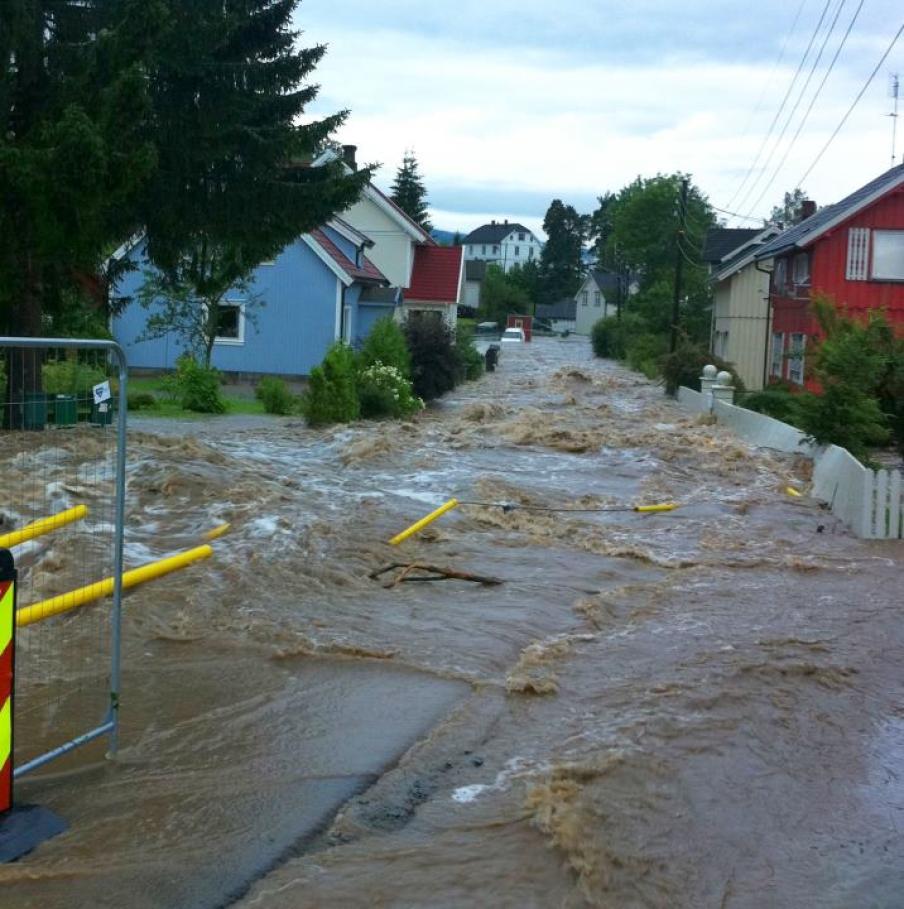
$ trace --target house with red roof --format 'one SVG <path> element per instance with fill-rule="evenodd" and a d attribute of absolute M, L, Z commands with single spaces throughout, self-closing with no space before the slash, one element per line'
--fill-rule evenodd
<path fill-rule="evenodd" d="M 870 311 L 883 310 L 888 320 L 904 334 L 904 165 L 897 165 L 837 203 L 817 211 L 756 250 L 756 261 L 774 260 L 769 287 L 772 320 L 768 367 L 771 378 L 802 386 L 809 383 L 806 376 L 806 352 L 808 344 L 817 339 L 818 327 L 809 306 L 814 293 L 830 295 L 852 315 L 866 316 Z"/>

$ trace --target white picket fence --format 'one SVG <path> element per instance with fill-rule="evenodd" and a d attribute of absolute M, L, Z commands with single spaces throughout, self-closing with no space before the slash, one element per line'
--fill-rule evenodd
<path fill-rule="evenodd" d="M 834 445 L 820 447 L 807 443 L 803 433 L 794 427 L 772 418 L 682 387 L 678 395 L 679 403 L 687 410 L 698 413 L 711 412 L 719 423 L 731 428 L 740 437 L 757 446 L 785 452 L 802 454 L 814 460 L 812 496 L 828 505 L 833 513 L 859 537 L 866 539 L 904 539 L 904 479 L 900 470 L 870 470 L 846 450 Z"/>

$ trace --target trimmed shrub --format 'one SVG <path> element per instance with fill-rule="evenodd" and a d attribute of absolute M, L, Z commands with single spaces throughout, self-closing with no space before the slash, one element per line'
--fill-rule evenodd
<path fill-rule="evenodd" d="M 301 409 L 309 425 L 316 426 L 352 422 L 360 416 L 360 408 L 356 384 L 356 367 L 354 354 L 348 346 L 341 342 L 336 342 L 330 348 L 320 366 L 314 368 L 311 373 L 308 388 L 301 399 Z"/>
<path fill-rule="evenodd" d="M 738 402 L 743 407 L 798 427 L 800 426 L 800 395 L 794 394 L 787 388 L 780 385 L 776 385 L 757 392 L 746 393 Z"/>
<path fill-rule="evenodd" d="M 473 381 L 479 378 L 483 374 L 485 366 L 485 360 L 475 347 L 473 330 L 469 327 L 462 326 L 460 321 L 455 334 L 455 351 L 459 366 L 459 373 L 462 380 L 467 381 Z"/>
<path fill-rule="evenodd" d="M 361 416 L 365 418 L 391 417 L 396 418 L 406 417 L 424 408 L 424 402 L 414 395 L 411 383 L 398 368 L 377 362 L 361 370 L 358 375 L 358 394 Z"/>
<path fill-rule="evenodd" d="M 736 392 L 743 393 L 745 388 L 733 365 L 712 354 L 704 345 L 692 342 L 685 337 L 680 339 L 675 352 L 666 354 L 661 358 L 660 366 L 667 394 L 675 395 L 679 387 L 683 386 L 700 391 L 700 379 L 704 366 L 712 364 L 720 371 L 728 371 L 732 376 Z"/>
<path fill-rule="evenodd" d="M 214 368 L 201 365 L 192 356 L 184 355 L 177 360 L 175 372 L 167 376 L 162 383 L 166 392 L 186 410 L 202 413 L 220 414 L 226 412 L 226 405 L 221 395 L 221 379 L 219 371 Z"/>
<path fill-rule="evenodd" d="M 285 415 L 292 413 L 297 405 L 297 401 L 290 391 L 284 380 L 275 376 L 268 376 L 260 379 L 255 388 L 255 397 L 262 402 L 265 410 L 268 414 Z"/>
<path fill-rule="evenodd" d="M 621 320 L 614 316 L 599 319 L 593 326 L 591 332 L 591 341 L 593 350 L 596 357 L 600 358 L 623 359 L 625 352 L 622 325 Z"/>
<path fill-rule="evenodd" d="M 453 333 L 444 320 L 427 315 L 408 319 L 405 326 L 405 337 L 411 357 L 411 376 L 415 394 L 426 401 L 434 400 L 454 388 L 460 375 L 460 361 L 455 349 Z"/>
<path fill-rule="evenodd" d="M 367 337 L 359 354 L 359 365 L 362 370 L 377 363 L 397 369 L 407 379 L 411 379 L 411 359 L 402 328 L 391 317 L 387 316 L 380 319 L 375 323 Z"/>
<path fill-rule="evenodd" d="M 49 394 L 68 394 L 83 393 L 107 379 L 105 372 L 99 368 L 80 363 L 75 359 L 67 359 L 46 363 L 42 368 L 42 382 L 43 390 Z"/>
<path fill-rule="evenodd" d="M 129 411 L 155 407 L 157 400 L 153 394 L 148 392 L 134 392 L 127 394 L 127 405 Z"/>

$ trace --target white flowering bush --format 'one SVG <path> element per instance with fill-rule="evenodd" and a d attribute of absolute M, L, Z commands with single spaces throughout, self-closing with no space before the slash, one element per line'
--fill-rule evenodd
<path fill-rule="evenodd" d="M 397 367 L 386 365 L 378 360 L 360 371 L 358 375 L 358 393 L 362 417 L 368 418 L 389 417 L 399 418 L 408 416 L 424 408 L 424 402 L 414 394 L 411 383 Z"/>

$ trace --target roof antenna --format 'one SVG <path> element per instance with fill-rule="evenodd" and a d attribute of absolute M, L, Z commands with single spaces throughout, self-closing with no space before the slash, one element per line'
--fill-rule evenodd
<path fill-rule="evenodd" d="M 888 115 L 892 120 L 892 147 L 891 162 L 893 168 L 895 166 L 896 158 L 896 140 L 899 98 L 900 88 L 899 73 L 895 73 L 890 75 L 890 95 L 894 100 L 894 108 L 892 113 Z"/>

